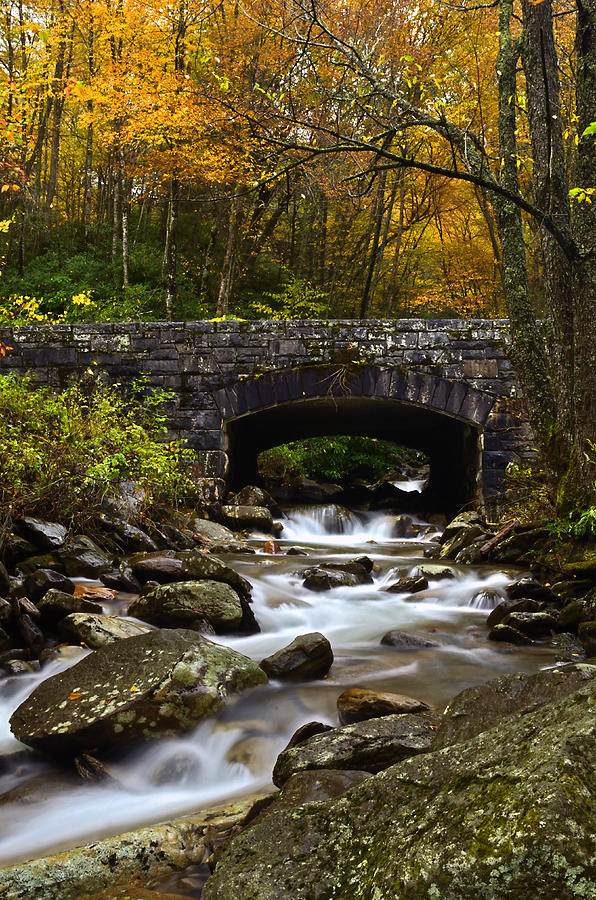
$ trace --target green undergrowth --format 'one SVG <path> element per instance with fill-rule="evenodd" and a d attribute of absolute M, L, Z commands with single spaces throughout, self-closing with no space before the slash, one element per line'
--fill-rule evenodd
<path fill-rule="evenodd" d="M 116 490 L 119 482 L 130 481 L 137 485 L 142 498 L 142 511 L 148 512 L 160 505 L 175 505 L 193 498 L 193 485 L 189 472 L 193 455 L 178 442 L 167 440 L 164 409 L 170 399 L 167 393 L 150 391 L 144 383 L 136 383 L 131 397 L 125 398 L 117 386 L 105 384 L 96 372 L 88 370 L 79 382 L 61 391 L 37 386 L 31 376 L 0 375 L 0 509 L 5 522 L 27 514 L 68 522 L 78 527 L 96 517 L 105 498 Z"/>
<path fill-rule="evenodd" d="M 336 436 L 310 438 L 281 445 L 261 453 L 259 457 L 259 473 L 261 477 L 286 479 L 298 476 L 342 483 L 359 477 L 367 481 L 375 481 L 405 463 L 424 463 L 423 454 L 386 441 L 360 436 L 340 435 Z"/>

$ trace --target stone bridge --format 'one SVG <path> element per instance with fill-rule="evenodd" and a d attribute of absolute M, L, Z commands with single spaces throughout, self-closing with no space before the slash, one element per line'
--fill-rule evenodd
<path fill-rule="evenodd" d="M 491 504 L 499 491 L 507 463 L 532 456 L 532 436 L 526 421 L 516 376 L 507 357 L 508 331 L 507 321 L 409 320 L 391 321 L 203 321 L 180 323 L 133 323 L 33 326 L 0 329 L 0 340 L 12 348 L 0 362 L 0 372 L 33 370 L 39 382 L 61 387 L 93 364 L 123 386 L 144 375 L 150 384 L 173 392 L 168 414 L 171 432 L 196 450 L 205 498 L 220 498 L 227 487 L 234 488 L 255 479 L 257 453 L 275 445 L 314 435 L 357 434 L 390 440 L 428 452 L 431 459 L 431 484 L 446 510 L 456 510 L 476 501 Z"/>

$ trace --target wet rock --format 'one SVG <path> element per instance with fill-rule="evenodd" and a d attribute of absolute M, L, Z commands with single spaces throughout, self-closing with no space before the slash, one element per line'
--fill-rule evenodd
<path fill-rule="evenodd" d="M 333 726 L 319 722 L 314 721 L 314 722 L 305 723 L 296 730 L 290 739 L 284 750 L 290 749 L 302 743 L 314 735 L 321 734 L 333 730 Z"/>
<path fill-rule="evenodd" d="M 503 595 L 498 591 L 490 588 L 477 592 L 473 597 L 471 603 L 472 608 L 480 609 L 493 610 L 497 608 L 503 601 Z"/>
<path fill-rule="evenodd" d="M 453 535 L 446 537 L 444 532 L 440 541 L 442 545 L 439 555 L 440 559 L 449 558 L 454 559 L 460 552 L 474 544 L 479 542 L 484 543 L 488 535 L 486 528 L 479 524 L 471 524 L 460 527 Z"/>
<path fill-rule="evenodd" d="M 14 642 L 12 636 L 8 630 L 4 627 L 0 626 L 0 652 L 4 651 L 12 647 Z"/>
<path fill-rule="evenodd" d="M 561 599 L 551 588 L 540 583 L 534 579 L 529 577 L 525 577 L 514 582 L 507 588 L 508 597 L 513 600 L 517 599 L 528 598 L 544 603 L 549 603 L 557 605 L 561 605 Z"/>
<path fill-rule="evenodd" d="M 193 580 L 210 580 L 222 582 L 231 586 L 241 597 L 250 598 L 252 589 L 250 583 L 231 568 L 215 557 L 202 553 L 199 549 L 188 553 L 183 559 L 182 570 L 184 575 Z"/>
<path fill-rule="evenodd" d="M 117 569 L 112 569 L 100 575 L 99 580 L 108 588 L 131 593 L 139 593 L 142 588 L 141 582 L 136 577 L 131 567 L 125 562 L 121 562 Z"/>
<path fill-rule="evenodd" d="M 176 551 L 158 551 L 147 555 L 131 557 L 128 561 L 135 576 L 143 584 L 149 581 L 155 581 L 162 585 L 182 580 L 182 559 L 177 556 Z"/>
<path fill-rule="evenodd" d="M 414 698 L 399 694 L 355 688 L 344 691 L 337 699 L 337 706 L 340 723 L 343 725 L 394 714 L 407 713 L 414 713 L 427 711 L 431 708 L 424 702 Z"/>
<path fill-rule="evenodd" d="M 260 665 L 270 678 L 293 681 L 301 681 L 317 679 L 325 676 L 333 663 L 333 652 L 329 642 L 321 633 L 315 632 L 299 636 L 287 646 L 261 661 Z"/>
<path fill-rule="evenodd" d="M 350 789 L 371 777 L 371 772 L 355 770 L 325 769 L 299 772 L 291 776 L 284 784 L 279 792 L 271 797 L 271 802 L 264 805 L 262 811 L 257 810 L 256 816 L 247 815 L 247 822 L 261 821 L 267 816 L 280 810 L 289 810 L 311 802 L 326 800 L 332 797 L 340 796 Z"/>
<path fill-rule="evenodd" d="M 24 577 L 23 586 L 26 594 L 33 602 L 38 603 L 45 594 L 52 589 L 72 595 L 74 592 L 74 583 L 65 575 L 52 569 L 38 569 Z"/>
<path fill-rule="evenodd" d="M 97 649 L 118 641 L 134 637 L 152 631 L 148 627 L 141 624 L 127 621 L 116 617 L 84 612 L 68 614 L 61 622 L 61 628 L 67 633 L 73 636 L 76 640 L 85 644 L 91 649 Z"/>
<path fill-rule="evenodd" d="M 16 534 L 10 533 L 5 540 L 4 544 L 0 550 L 0 557 L 7 566 L 14 567 L 21 561 L 38 554 L 38 549 L 35 545 Z"/>
<path fill-rule="evenodd" d="M 596 620 L 592 620 L 587 622 L 583 622 L 579 627 L 578 632 L 579 639 L 584 648 L 587 657 L 590 658 L 596 657 Z"/>
<path fill-rule="evenodd" d="M 233 531 L 221 524 L 205 519 L 195 518 L 190 522 L 190 527 L 195 536 L 201 538 L 206 542 L 216 541 L 221 542 L 236 541 L 237 537 Z"/>
<path fill-rule="evenodd" d="M 39 667 L 34 662 L 21 659 L 9 658 L 2 662 L 1 664 L 4 670 L 10 675 L 15 676 L 15 675 L 30 674 L 38 671 Z"/>
<path fill-rule="evenodd" d="M 168 543 L 169 546 L 177 550 L 195 549 L 196 543 L 192 536 L 190 530 L 184 531 L 168 523 L 160 525 L 160 529 Z"/>
<path fill-rule="evenodd" d="M 463 530 L 478 526 L 485 526 L 485 521 L 482 515 L 476 509 L 458 514 L 457 516 L 446 525 L 439 540 L 443 546 L 449 542 L 455 536 Z"/>
<path fill-rule="evenodd" d="M 52 523 L 31 517 L 23 517 L 15 522 L 15 527 L 21 536 L 36 546 L 46 550 L 53 550 L 61 548 L 66 540 L 67 532 L 65 527 L 57 523 Z"/>
<path fill-rule="evenodd" d="M 512 612 L 540 612 L 543 608 L 542 604 L 538 601 L 528 598 L 519 600 L 505 599 L 494 608 L 487 619 L 487 626 L 491 628 L 500 623 Z"/>
<path fill-rule="evenodd" d="M 556 661 L 566 663 L 575 663 L 583 661 L 586 657 L 585 651 L 577 636 L 569 633 L 559 633 L 553 635 L 546 640 L 542 646 L 552 649 L 556 654 Z"/>
<path fill-rule="evenodd" d="M 221 508 L 221 516 L 224 524 L 235 530 L 256 530 L 266 532 L 270 532 L 273 524 L 273 518 L 271 512 L 267 507 L 253 506 L 223 505 Z"/>
<path fill-rule="evenodd" d="M 420 715 L 390 715 L 336 728 L 329 732 L 315 736 L 293 748 L 283 751 L 278 758 L 273 771 L 273 781 L 278 787 L 284 784 L 291 775 L 301 771 L 317 769 L 353 769 L 377 772 L 405 758 L 428 750 L 435 736 L 433 719 L 420 716 Z"/>
<path fill-rule="evenodd" d="M 423 649 L 429 649 L 441 647 L 439 643 L 422 637 L 397 630 L 390 630 L 381 638 L 381 644 L 391 647 L 399 651 L 413 651 Z"/>
<path fill-rule="evenodd" d="M 286 550 L 286 555 L 293 556 L 308 556 L 308 553 L 304 549 L 292 546 Z"/>
<path fill-rule="evenodd" d="M 437 580 L 455 579 L 456 575 L 453 569 L 449 567 L 439 565 L 423 563 L 415 568 L 410 574 L 411 576 L 416 577 L 424 576 L 428 579 Z"/>
<path fill-rule="evenodd" d="M 6 597 L 10 590 L 10 578 L 8 572 L 6 568 L 2 562 L 0 562 L 0 597 Z"/>
<path fill-rule="evenodd" d="M 351 587 L 369 583 L 372 583 L 371 568 L 367 570 L 367 566 L 356 560 L 345 564 L 328 564 L 324 566 L 315 566 L 305 570 L 301 573 L 304 577 L 303 586 L 309 590 L 316 592 L 324 591 L 337 587 Z"/>
<path fill-rule="evenodd" d="M 384 591 L 392 593 L 405 593 L 410 594 L 419 592 L 428 588 L 428 579 L 423 575 L 418 576 L 406 576 L 400 579 L 396 582 L 387 587 L 383 588 Z"/>
<path fill-rule="evenodd" d="M 413 521 L 411 517 L 404 514 L 396 516 L 391 527 L 391 537 L 395 538 L 410 537 L 413 533 Z"/>
<path fill-rule="evenodd" d="M 513 719 L 466 742 L 406 760 L 369 779 L 338 798 L 274 813 L 235 837 L 203 891 L 203 900 L 277 900 L 283 896 L 298 900 L 327 897 L 347 898 L 444 898 L 450 900 L 471 897 L 554 897 L 589 896 L 594 885 L 595 779 L 596 739 L 594 729 L 595 690 L 591 683 L 553 705 Z"/>
<path fill-rule="evenodd" d="M 80 577 L 95 578 L 112 568 L 112 560 L 92 539 L 84 535 L 78 535 L 72 539 L 64 549 L 60 551 L 60 558 L 65 568 L 67 574 L 71 577 Z"/>
<path fill-rule="evenodd" d="M 158 550 L 158 546 L 153 538 L 140 528 L 130 522 L 109 520 L 107 517 L 101 517 L 100 522 L 101 526 L 112 535 L 127 553 L 134 552 L 152 552 Z"/>
<path fill-rule="evenodd" d="M 557 625 L 557 619 L 548 613 L 544 612 L 512 612 L 502 622 L 503 626 L 513 628 L 530 637 L 536 637 L 551 634 L 555 629 Z"/>
<path fill-rule="evenodd" d="M 280 545 L 275 541 L 271 540 L 265 542 L 263 546 L 263 552 L 272 555 L 274 555 L 282 553 Z"/>
<path fill-rule="evenodd" d="M 554 703 L 571 694 L 583 685 L 590 682 L 596 686 L 596 665 L 576 664 L 540 671 L 532 675 L 521 673 L 506 674 L 480 685 L 466 689 L 458 694 L 447 706 L 438 728 L 435 749 L 468 740 L 483 732 L 496 726 L 518 713 L 526 714 L 546 705 Z"/>
<path fill-rule="evenodd" d="M 38 555 L 33 557 L 29 557 L 19 562 L 16 568 L 16 572 L 22 576 L 26 576 L 40 569 L 48 570 L 52 569 L 59 572 L 64 572 L 64 567 L 62 563 L 55 554 L 49 553 Z"/>
<path fill-rule="evenodd" d="M 269 509 L 274 516 L 280 516 L 282 513 L 277 501 L 265 490 L 259 487 L 252 485 L 247 485 L 236 494 L 229 501 L 230 505 L 238 506 L 259 507 Z"/>
<path fill-rule="evenodd" d="M 45 638 L 35 619 L 27 613 L 23 613 L 18 618 L 16 624 L 18 633 L 20 634 L 25 644 L 31 651 L 33 656 L 38 657 L 45 645 Z"/>
<path fill-rule="evenodd" d="M 56 589 L 52 589 L 46 592 L 37 605 L 44 624 L 54 625 L 71 613 L 89 613 L 101 615 L 103 611 L 101 605 L 83 597 L 78 597 Z"/>
<path fill-rule="evenodd" d="M 579 627 L 582 622 L 591 620 L 591 611 L 588 605 L 581 600 L 574 600 L 564 606 L 560 613 L 557 624 L 558 629 L 562 631 L 570 631 L 577 632 Z"/>
<path fill-rule="evenodd" d="M 488 635 L 489 640 L 500 642 L 504 642 L 522 646 L 532 644 L 533 640 L 528 636 L 512 626 L 500 623 L 492 628 Z"/>
<path fill-rule="evenodd" d="M 206 579 L 205 581 L 189 581 L 160 586 L 151 592 L 140 597 L 129 607 L 128 614 L 157 626 L 169 628 L 196 628 L 200 631 L 204 622 L 211 624 L 217 633 L 223 634 L 239 630 L 244 616 L 240 598 L 235 590 L 227 584 Z"/>
<path fill-rule="evenodd" d="M 86 657 L 68 670 L 46 680 L 20 705 L 11 718 L 10 725 L 15 737 L 33 748 L 52 755 L 74 755 L 91 748 L 103 748 L 120 744 L 133 738 L 149 738 L 173 734 L 190 729 L 206 716 L 214 714 L 225 705 L 227 695 L 263 683 L 267 680 L 263 670 L 251 660 L 227 648 L 218 645 L 190 630 L 165 630 L 152 632 L 109 644 Z"/>

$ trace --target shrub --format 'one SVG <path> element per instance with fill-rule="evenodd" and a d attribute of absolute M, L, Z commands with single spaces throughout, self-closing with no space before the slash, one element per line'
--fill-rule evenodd
<path fill-rule="evenodd" d="M 147 392 L 143 384 L 136 385 L 132 398 L 126 399 L 116 387 L 105 383 L 90 369 L 79 383 L 60 392 L 36 385 L 30 376 L 0 375 L 0 508 L 10 517 L 28 514 L 71 520 L 79 526 L 96 515 L 104 499 L 122 479 L 134 481 L 143 490 L 145 511 L 161 503 L 174 503 L 193 498 L 193 484 L 188 473 L 193 455 L 178 442 L 166 440 L 163 409 L 170 398 L 166 393 Z"/>

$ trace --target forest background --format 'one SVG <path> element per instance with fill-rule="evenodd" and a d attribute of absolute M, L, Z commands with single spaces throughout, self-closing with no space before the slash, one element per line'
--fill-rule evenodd
<path fill-rule="evenodd" d="M 370 172 L 370 160 L 348 141 L 341 153 L 325 154 L 325 132 L 338 124 L 367 139 L 374 131 L 376 114 L 387 114 L 387 101 L 380 95 L 366 97 L 345 67 L 314 46 L 301 49 L 292 41 L 301 4 L 182 0 L 3 0 L 0 22 L 0 218 L 3 222 L 0 317 L 7 322 L 65 318 L 72 321 L 118 319 L 194 319 L 226 314 L 251 317 L 435 316 L 479 317 L 505 314 L 500 277 L 501 255 L 493 214 L 484 188 L 434 172 L 405 167 Z M 498 171 L 496 61 L 499 41 L 496 4 L 465 7 L 441 2 L 351 2 L 331 4 L 349 34 L 376 54 L 413 102 L 448 110 L 461 126 L 480 133 Z M 573 22 L 566 15 L 556 17 L 565 136 L 571 158 L 575 140 Z M 439 168 L 452 165 L 453 150 L 434 131 L 419 124 L 393 136 L 393 149 Z M 523 223 L 532 295 L 538 313 L 542 303 L 542 260 L 538 224 L 529 216 Z M 523 80 L 519 87 L 518 162 L 521 185 L 531 194 L 532 163 Z M 291 147 L 298 141 L 316 151 L 311 155 Z"/>

